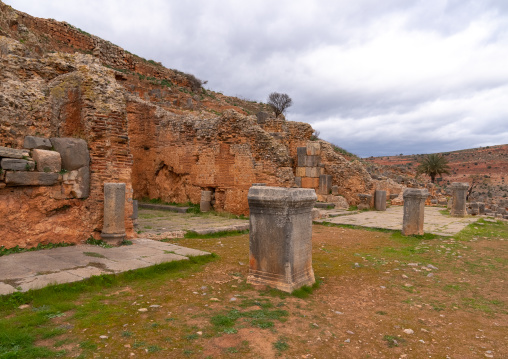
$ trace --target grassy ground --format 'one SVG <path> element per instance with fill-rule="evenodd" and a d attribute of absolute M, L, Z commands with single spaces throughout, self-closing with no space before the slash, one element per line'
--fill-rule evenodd
<path fill-rule="evenodd" d="M 248 272 L 248 235 L 179 239 L 175 243 L 214 253 L 218 256 L 199 257 L 188 262 L 169 263 L 116 276 L 102 276 L 80 283 L 49 287 L 42 290 L 0 298 L 0 358 L 78 357 L 85 358 L 159 357 L 192 358 L 272 358 L 276 357 L 309 358 L 339 357 L 350 358 L 413 358 L 434 357 L 443 358 L 508 357 L 508 288 L 506 280 L 508 265 L 508 225 L 504 222 L 480 220 L 453 237 L 403 237 L 397 232 L 364 230 L 356 228 L 317 225 L 313 227 L 313 268 L 320 284 L 291 295 L 268 288 L 251 286 L 245 282 Z"/>

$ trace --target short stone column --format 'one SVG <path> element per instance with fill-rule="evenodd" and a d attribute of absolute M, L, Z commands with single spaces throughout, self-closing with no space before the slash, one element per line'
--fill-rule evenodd
<path fill-rule="evenodd" d="M 375 193 L 375 209 L 378 211 L 386 211 L 386 202 L 387 196 L 386 191 L 382 190 L 376 190 Z"/>
<path fill-rule="evenodd" d="M 134 220 L 138 219 L 138 208 L 139 208 L 138 204 L 138 200 L 132 200 L 133 210 L 131 218 Z"/>
<path fill-rule="evenodd" d="M 207 212 L 211 210 L 212 191 L 203 191 L 205 190 L 201 191 L 200 210 L 202 212 Z"/>
<path fill-rule="evenodd" d="M 312 267 L 312 223 L 311 212 L 317 197 L 314 189 L 268 187 L 264 186 L 254 186 L 249 189 L 248 198 L 250 213 L 250 265 L 247 283 L 267 285 L 289 293 L 305 285 L 310 285 L 315 282 L 314 273 Z"/>
<path fill-rule="evenodd" d="M 452 205 L 450 213 L 452 217 L 463 217 L 467 215 L 466 206 L 466 201 L 467 191 L 469 187 L 468 183 L 453 182 L 451 185 L 452 191 Z"/>
<path fill-rule="evenodd" d="M 326 195 L 330 194 L 331 193 L 332 183 L 332 179 L 333 179 L 332 175 L 324 175 L 324 174 L 319 176 L 319 194 Z"/>
<path fill-rule="evenodd" d="M 423 227 L 424 223 L 424 214 L 425 202 L 430 193 L 425 189 L 417 189 L 411 188 L 405 190 L 403 194 L 404 203 L 403 212 L 403 223 L 402 234 L 406 236 L 411 235 L 423 235 L 424 233 Z"/>
<path fill-rule="evenodd" d="M 124 240 L 126 235 L 125 230 L 125 199 L 126 187 L 125 183 L 104 183 L 104 220 L 101 238 L 107 242 L 108 244 L 117 245 Z"/>

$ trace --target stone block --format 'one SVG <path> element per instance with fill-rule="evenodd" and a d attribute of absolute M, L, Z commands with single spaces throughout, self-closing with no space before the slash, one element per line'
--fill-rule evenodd
<path fill-rule="evenodd" d="M 17 171 L 30 171 L 34 170 L 35 166 L 35 162 L 22 159 L 4 158 L 2 158 L 0 163 L 0 167 L 4 170 Z"/>
<path fill-rule="evenodd" d="M 57 173 L 31 172 L 21 171 L 19 172 L 6 172 L 5 177 L 5 183 L 9 186 L 50 186 L 54 185 L 58 182 L 59 174 Z"/>
<path fill-rule="evenodd" d="M 306 177 L 310 177 L 319 178 L 321 174 L 322 168 L 318 167 L 305 167 L 305 175 Z"/>
<path fill-rule="evenodd" d="M 134 220 L 138 219 L 138 208 L 139 210 L 138 204 L 138 200 L 132 200 L 133 210 L 131 218 Z"/>
<path fill-rule="evenodd" d="M 333 177 L 330 175 L 324 175 L 324 174 L 319 176 L 319 186 L 318 193 L 321 194 L 326 195 L 330 194 L 332 185 L 332 181 Z"/>
<path fill-rule="evenodd" d="M 269 118 L 269 114 L 267 112 L 263 111 L 259 111 L 256 115 L 258 124 L 264 124 L 268 119 Z"/>
<path fill-rule="evenodd" d="M 467 214 L 466 209 L 466 201 L 467 191 L 469 187 L 468 183 L 453 182 L 451 185 L 452 193 L 452 205 L 450 213 L 452 217 L 463 217 Z"/>
<path fill-rule="evenodd" d="M 82 168 L 68 172 L 63 174 L 63 178 L 62 191 L 64 195 L 69 198 L 79 198 L 83 199 L 88 197 L 90 193 L 90 172 L 89 167 L 82 167 Z"/>
<path fill-rule="evenodd" d="M 485 213 L 485 203 L 481 202 L 478 202 L 478 212 L 481 216 L 482 215 Z"/>
<path fill-rule="evenodd" d="M 393 193 L 391 194 L 390 194 L 389 198 L 390 200 L 395 199 L 400 195 Z"/>
<path fill-rule="evenodd" d="M 268 285 L 289 293 L 305 285 L 311 285 L 315 282 L 312 264 L 312 217 L 311 212 L 316 200 L 315 191 L 308 189 L 268 187 L 250 187 L 248 198 L 250 212 L 249 271 L 247 282 L 253 284 Z"/>
<path fill-rule="evenodd" d="M 297 166 L 301 167 L 305 167 L 307 162 L 307 157 L 306 153 L 307 151 L 306 147 L 297 147 Z"/>
<path fill-rule="evenodd" d="M 304 177 L 300 180 L 302 181 L 301 186 L 303 188 L 314 188 L 314 189 L 319 187 L 319 178 L 316 178 Z"/>
<path fill-rule="evenodd" d="M 24 159 L 25 157 L 29 157 L 29 152 L 26 150 L 20 150 L 6 147 L 0 146 L 0 157 L 15 158 L 20 159 Z"/>
<path fill-rule="evenodd" d="M 125 183 L 104 183 L 104 215 L 103 228 L 100 236 L 109 244 L 118 245 L 126 237 L 125 228 L 125 197 L 126 187 Z"/>
<path fill-rule="evenodd" d="M 302 178 L 300 177 L 295 177 L 295 186 L 298 187 L 302 187 Z"/>
<path fill-rule="evenodd" d="M 211 210 L 212 191 L 201 191 L 200 210 L 202 212 L 207 212 Z"/>
<path fill-rule="evenodd" d="M 295 176 L 298 177 L 306 177 L 306 167 L 298 167 L 296 168 L 296 172 Z"/>
<path fill-rule="evenodd" d="M 417 189 L 411 188 L 405 190 L 403 194 L 404 203 L 403 214 L 403 224 L 402 233 L 404 236 L 413 235 L 423 235 L 424 233 L 423 227 L 424 223 L 424 214 L 425 202 L 430 193 L 425 189 Z"/>
<path fill-rule="evenodd" d="M 376 190 L 375 193 L 375 209 L 378 211 L 386 211 L 386 191 L 382 190 Z"/>
<path fill-rule="evenodd" d="M 90 159 L 88 147 L 86 141 L 81 139 L 71 138 L 50 138 L 51 142 L 54 148 L 61 156 L 62 164 L 62 168 L 69 171 L 78 169 L 85 166 L 89 167 Z"/>
<path fill-rule="evenodd" d="M 50 150 L 52 147 L 51 141 L 49 139 L 40 137 L 31 136 L 27 136 L 24 138 L 24 142 L 23 147 L 26 149 L 39 149 Z"/>
<path fill-rule="evenodd" d="M 62 165 L 60 153 L 53 151 L 38 149 L 32 149 L 32 158 L 36 161 L 37 165 L 37 171 L 42 172 L 58 172 L 62 169 Z"/>
<path fill-rule="evenodd" d="M 339 195 L 339 189 L 337 185 L 333 185 L 332 187 L 331 185 L 331 194 L 335 196 Z"/>
<path fill-rule="evenodd" d="M 306 154 L 309 156 L 320 156 L 321 152 L 321 144 L 318 142 L 308 142 L 306 148 Z"/>
<path fill-rule="evenodd" d="M 359 202 L 357 207 L 361 210 L 369 209 L 373 206 L 371 205 L 372 199 L 372 195 L 370 194 L 361 193 L 357 195 L 359 199 Z"/>
<path fill-rule="evenodd" d="M 320 156 L 306 156 L 305 165 L 305 167 L 318 167 L 320 164 Z"/>

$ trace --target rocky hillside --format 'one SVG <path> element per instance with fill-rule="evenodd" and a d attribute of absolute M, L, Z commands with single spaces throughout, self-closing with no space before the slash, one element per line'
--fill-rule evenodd
<path fill-rule="evenodd" d="M 481 200 L 485 201 L 506 199 L 508 195 L 508 144 L 503 145 L 489 146 L 441 153 L 448 161 L 451 169 L 449 175 L 445 174 L 436 180 L 438 184 L 445 187 L 452 182 L 467 182 L 474 187 L 471 194 L 471 200 Z M 387 156 L 364 158 L 366 162 L 371 164 L 369 170 L 372 174 L 388 176 L 399 180 L 413 180 L 416 175 L 416 168 L 424 155 L 417 155 Z M 428 176 L 420 176 L 422 180 L 429 181 Z"/>

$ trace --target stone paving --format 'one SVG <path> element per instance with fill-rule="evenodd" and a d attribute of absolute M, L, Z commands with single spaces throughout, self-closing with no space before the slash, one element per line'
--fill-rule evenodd
<path fill-rule="evenodd" d="M 57 248 L 9 255 L 0 257 L 0 295 L 9 294 L 19 290 L 23 292 L 33 289 L 38 289 L 51 284 L 58 284 L 79 281 L 94 275 L 111 274 L 147 267 L 165 262 L 181 260 L 187 260 L 191 256 L 205 255 L 210 253 L 144 238 L 132 239 L 132 245 L 111 248 L 89 245 L 82 245 Z"/>
<path fill-rule="evenodd" d="M 161 210 L 144 209 L 140 208 L 138 214 L 138 218 L 136 221 L 136 229 L 139 235 L 145 237 L 153 239 L 177 238 L 181 238 L 185 235 L 186 231 L 192 231 L 201 234 L 207 234 L 222 231 L 228 231 L 245 230 L 249 229 L 249 219 L 243 219 L 231 218 L 227 216 L 219 216 L 211 213 L 207 214 L 177 213 Z"/>
<path fill-rule="evenodd" d="M 393 206 L 384 211 L 367 211 L 354 214 L 316 220 L 314 222 L 329 222 L 339 224 L 344 224 L 355 225 L 365 227 L 380 228 L 396 230 L 401 230 L 403 221 L 403 206 Z M 452 217 L 448 215 L 444 215 L 438 212 L 444 208 L 436 207 L 425 207 L 424 218 L 424 232 L 447 236 L 451 236 L 460 231 L 469 224 L 478 220 L 478 217 L 468 216 L 462 218 Z"/>

